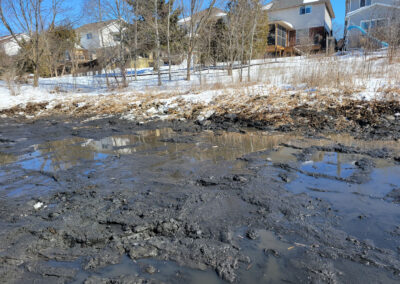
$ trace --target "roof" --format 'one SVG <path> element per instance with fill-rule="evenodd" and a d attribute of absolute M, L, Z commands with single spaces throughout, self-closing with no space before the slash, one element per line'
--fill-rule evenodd
<path fill-rule="evenodd" d="M 0 39 L 0 44 L 3 44 L 9 42 L 14 41 L 14 37 L 11 35 L 7 35 L 5 36 L 1 36 Z M 15 34 L 15 35 L 19 41 L 21 38 L 21 36 L 26 38 L 29 37 L 24 34 L 20 33 L 19 34 Z"/>
<path fill-rule="evenodd" d="M 76 29 L 78 31 L 87 31 L 98 30 L 102 28 L 106 27 L 111 24 L 115 22 L 117 22 L 117 20 L 109 20 L 107 21 L 98 22 L 94 23 L 90 23 L 82 26 Z"/>
<path fill-rule="evenodd" d="M 211 10 L 210 17 L 213 18 L 220 18 L 226 16 L 227 14 L 221 9 L 213 7 Z M 206 9 L 194 14 L 193 17 L 196 21 L 206 16 L 209 11 L 209 9 Z M 177 22 L 180 24 L 190 21 L 191 17 L 187 17 L 185 18 L 181 19 Z"/>
<path fill-rule="evenodd" d="M 330 14 L 331 18 L 335 18 L 335 16 L 332 5 L 330 0 L 273 0 L 272 2 L 264 6 L 264 10 L 271 11 L 282 10 L 306 5 L 325 4 Z"/>
<path fill-rule="evenodd" d="M 359 13 L 363 11 L 365 11 L 376 7 L 379 6 L 388 8 L 393 9 L 393 8 L 400 9 L 400 7 L 399 7 L 395 5 L 386 4 L 382 3 L 374 3 L 374 4 L 357 9 L 348 13 L 347 13 L 346 17 L 349 17 Z"/>
<path fill-rule="evenodd" d="M 293 30 L 294 28 L 294 26 L 290 23 L 286 21 L 280 20 L 276 21 L 273 21 L 268 24 L 278 24 L 284 27 L 289 30 Z"/>

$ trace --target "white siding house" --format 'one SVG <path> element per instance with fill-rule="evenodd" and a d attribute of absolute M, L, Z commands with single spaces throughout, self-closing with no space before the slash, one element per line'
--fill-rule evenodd
<path fill-rule="evenodd" d="M 13 56 L 17 55 L 21 48 L 20 47 L 15 39 L 10 35 L 6 36 L 0 37 L 0 49 L 2 49 L 5 53 L 5 54 L 9 56 Z M 29 36 L 24 34 L 17 34 L 16 37 L 18 41 L 27 40 L 29 39 Z"/>
<path fill-rule="evenodd" d="M 101 22 L 88 24 L 81 27 L 77 29 L 80 39 L 80 46 L 84 49 L 88 50 L 93 57 L 98 49 L 117 46 L 119 42 L 118 36 L 120 28 L 120 25 L 117 20 L 110 20 L 112 21 Z"/>
<path fill-rule="evenodd" d="M 362 37 L 376 39 L 376 42 L 384 46 L 384 37 L 379 36 L 385 29 L 398 23 L 400 19 L 400 0 L 346 0 L 346 13 L 345 32 L 345 36 L 348 48 L 353 48 L 360 47 L 363 42 Z M 380 33 L 374 32 L 379 29 L 380 29 Z"/>

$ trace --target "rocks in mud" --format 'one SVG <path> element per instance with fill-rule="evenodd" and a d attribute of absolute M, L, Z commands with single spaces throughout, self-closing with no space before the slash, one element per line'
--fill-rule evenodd
<path fill-rule="evenodd" d="M 142 278 L 137 275 L 125 275 L 115 278 L 104 278 L 97 276 L 92 276 L 88 278 L 84 281 L 84 284 L 126 284 L 149 284 L 164 283 L 162 282 L 161 282 L 149 279 Z"/>
<path fill-rule="evenodd" d="M 253 229 L 251 229 L 247 231 L 246 236 L 248 239 L 255 240 L 259 238 L 259 236 L 258 232 Z"/>
<path fill-rule="evenodd" d="M 400 188 L 398 188 L 393 190 L 389 193 L 388 193 L 386 197 L 393 200 L 394 203 L 400 203 Z"/>
<path fill-rule="evenodd" d="M 197 184 L 201 186 L 207 187 L 211 186 L 215 186 L 218 185 L 218 181 L 214 178 L 216 177 L 211 177 L 207 178 L 202 178 L 197 180 Z"/>
<path fill-rule="evenodd" d="M 271 255 L 275 257 L 280 257 L 280 255 L 278 251 L 274 249 L 264 249 L 264 254 L 267 255 Z"/>
<path fill-rule="evenodd" d="M 108 265 L 117 264 L 119 263 L 121 259 L 121 255 L 113 251 L 109 250 L 110 251 L 104 251 L 100 254 L 94 256 L 90 258 L 84 267 L 85 270 L 90 270 L 99 268 L 104 267 Z"/>
<path fill-rule="evenodd" d="M 197 117 L 197 121 L 200 125 L 204 125 L 205 121 L 207 120 L 215 114 L 215 111 L 213 110 L 209 110 L 204 113 L 203 113 Z"/>
<path fill-rule="evenodd" d="M 239 266 L 238 260 L 237 259 L 230 256 L 223 262 L 218 264 L 217 268 L 216 269 L 217 274 L 223 279 L 229 282 L 233 283 L 236 279 L 235 269 L 236 270 L 237 270 Z"/>
<path fill-rule="evenodd" d="M 394 159 L 395 161 L 400 163 L 400 156 L 398 157 L 394 157 Z"/>
<path fill-rule="evenodd" d="M 243 182 L 241 183 L 247 182 L 247 179 L 245 177 L 237 175 L 234 175 L 232 178 L 232 180 L 238 182 Z"/>
<path fill-rule="evenodd" d="M 228 231 L 224 231 L 220 233 L 220 241 L 224 243 L 231 244 L 233 241 L 233 236 L 232 232 Z"/>
<path fill-rule="evenodd" d="M 145 271 L 149 274 L 153 274 L 157 272 L 156 268 L 154 266 L 150 265 L 149 265 L 145 267 Z"/>
<path fill-rule="evenodd" d="M 282 172 L 284 173 L 280 173 L 279 176 L 283 182 L 284 181 L 285 183 L 289 183 L 291 181 L 290 176 L 288 173 Z"/>
<path fill-rule="evenodd" d="M 71 281 L 77 273 L 77 269 L 66 268 L 60 267 L 54 267 L 47 264 L 41 263 L 31 263 L 33 264 L 28 263 L 27 265 L 26 263 L 26 268 L 29 272 L 33 272 L 44 276 L 54 276 L 58 278 L 67 280 L 68 279 Z"/>
<path fill-rule="evenodd" d="M 158 254 L 158 249 L 153 246 L 149 246 L 145 245 L 141 246 L 142 245 L 136 245 L 138 246 L 134 246 L 129 249 L 129 257 L 134 260 L 142 258 L 156 257 Z"/>
<path fill-rule="evenodd" d="M 15 141 L 9 139 L 1 138 L 0 139 L 0 143 L 14 143 Z"/>
<path fill-rule="evenodd" d="M 355 164 L 357 167 L 363 171 L 370 171 L 375 167 L 375 163 L 371 160 L 366 158 L 363 158 L 355 162 Z"/>
<path fill-rule="evenodd" d="M 190 223 L 192 224 L 187 223 L 185 226 L 186 236 L 196 239 L 196 238 L 200 238 L 203 233 L 199 225 L 195 223 Z"/>
<path fill-rule="evenodd" d="M 168 220 L 170 221 L 165 221 L 158 224 L 155 229 L 155 232 L 164 236 L 173 236 L 179 228 L 180 227 L 179 223 L 175 220 L 173 219 Z"/>

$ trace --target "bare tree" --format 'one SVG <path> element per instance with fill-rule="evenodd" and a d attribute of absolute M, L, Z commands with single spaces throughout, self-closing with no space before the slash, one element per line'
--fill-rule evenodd
<path fill-rule="evenodd" d="M 33 66 L 34 80 L 33 84 L 36 88 L 39 84 L 39 80 L 41 64 L 41 58 L 45 50 L 43 32 L 44 31 L 54 29 L 56 19 L 60 12 L 63 0 L 0 0 L 0 20 L 18 45 L 22 48 L 29 48 L 31 51 L 26 53 L 31 61 Z M 18 32 L 25 33 L 29 38 L 29 45 L 27 45 L 25 39 L 18 36 Z"/>
<path fill-rule="evenodd" d="M 248 75 L 248 80 L 250 83 L 251 79 L 251 62 L 253 58 L 253 53 L 254 39 L 257 31 L 257 27 L 260 21 L 262 23 L 261 28 L 263 28 L 266 26 L 265 23 L 267 20 L 267 14 L 266 12 L 262 10 L 262 1 L 258 0 L 251 0 L 250 6 L 251 10 L 250 14 L 251 20 L 251 24 L 250 43 L 249 54 Z"/>
<path fill-rule="evenodd" d="M 227 22 L 228 22 L 226 35 L 225 42 L 226 44 L 225 49 L 229 63 L 228 68 L 228 75 L 233 76 L 233 67 L 234 63 L 239 57 L 243 57 L 242 51 L 244 51 L 244 47 L 242 44 L 244 41 L 244 26 L 246 23 L 246 14 L 248 10 L 246 6 L 246 0 L 233 0 L 228 3 L 227 7 L 228 11 L 227 16 Z"/>
<path fill-rule="evenodd" d="M 130 44 L 129 39 L 127 35 L 127 31 L 128 25 L 132 24 L 133 16 L 132 11 L 128 3 L 124 0 L 104 0 L 103 6 L 105 7 L 104 12 L 106 19 L 115 19 L 117 22 L 117 31 L 114 35 L 115 40 L 116 38 L 117 46 L 114 48 L 110 48 L 115 52 L 111 52 L 112 60 L 118 67 L 120 71 L 122 79 L 122 86 L 125 87 L 127 86 L 127 77 L 126 66 L 129 60 L 129 51 L 128 49 Z"/>
<path fill-rule="evenodd" d="M 154 0 L 154 26 L 156 34 L 156 54 L 157 66 L 158 82 L 158 86 L 161 86 L 162 84 L 161 78 L 160 54 L 160 39 L 158 21 L 159 16 L 158 13 L 158 5 L 157 0 Z"/>
<path fill-rule="evenodd" d="M 171 68 L 171 59 L 170 42 L 170 30 L 171 12 L 171 1 L 168 1 L 168 9 L 167 26 L 167 51 L 168 55 L 169 75 L 169 81 L 173 80 L 172 79 Z"/>
<path fill-rule="evenodd" d="M 204 0 L 196 0 L 184 1 L 182 0 L 181 5 L 182 5 L 183 23 L 187 30 L 186 42 L 187 54 L 187 75 L 186 80 L 190 81 L 191 77 L 191 63 L 193 58 L 193 54 L 196 48 L 198 41 L 198 36 L 202 31 L 207 21 L 211 15 L 213 9 L 216 4 L 217 0 L 212 0 L 205 11 L 201 14 L 200 12 L 205 5 Z"/>

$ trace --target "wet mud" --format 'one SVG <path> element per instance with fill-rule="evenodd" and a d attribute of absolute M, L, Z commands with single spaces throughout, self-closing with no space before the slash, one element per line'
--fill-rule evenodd
<path fill-rule="evenodd" d="M 340 134 L 311 131 L 286 131 L 272 131 L 265 126 L 246 123 L 232 116 L 220 118 L 211 117 L 206 124 L 193 121 L 155 121 L 143 124 L 112 118 L 99 120 L 64 118 L 46 118 L 31 122 L 3 119 L 0 125 L 0 277 L 7 283 L 72 283 L 366 283 L 398 283 L 400 279 L 400 164 L 400 144 L 396 139 L 396 128 L 392 128 L 391 137 L 381 140 L 369 130 Z"/>

